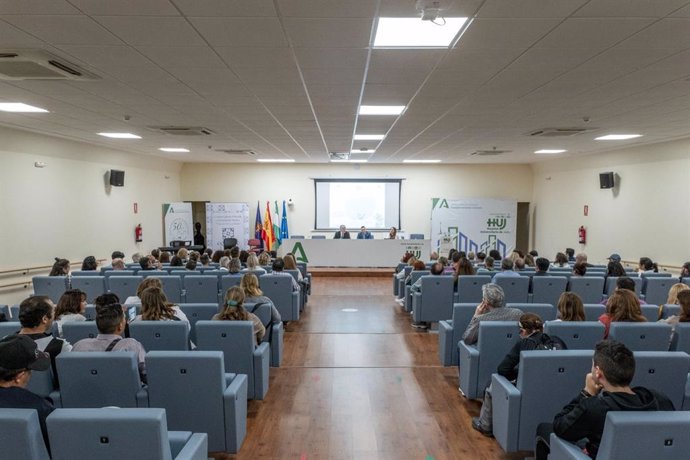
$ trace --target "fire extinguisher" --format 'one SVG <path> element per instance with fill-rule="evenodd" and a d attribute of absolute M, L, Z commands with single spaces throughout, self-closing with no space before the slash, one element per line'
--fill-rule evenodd
<path fill-rule="evenodd" d="M 586 230 L 584 226 L 580 226 L 578 231 L 579 243 L 580 244 L 586 244 Z"/>
<path fill-rule="evenodd" d="M 142 228 L 141 224 L 138 224 L 135 228 L 135 242 L 142 242 Z"/>

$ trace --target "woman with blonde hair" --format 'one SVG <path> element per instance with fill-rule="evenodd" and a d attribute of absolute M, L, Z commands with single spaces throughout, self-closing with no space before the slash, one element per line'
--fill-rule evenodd
<path fill-rule="evenodd" d="M 264 296 L 259 286 L 259 281 L 256 275 L 252 273 L 245 273 L 240 280 L 240 287 L 243 291 L 245 295 L 245 303 L 253 303 L 257 305 L 264 303 L 271 305 L 271 322 L 276 324 L 281 322 L 281 315 L 270 298 Z"/>
<path fill-rule="evenodd" d="M 283 257 L 284 263 L 284 270 L 297 270 L 298 272 L 298 281 L 301 282 L 303 281 L 303 276 L 296 263 L 296 261 L 293 254 L 289 253 Z"/>
<path fill-rule="evenodd" d="M 157 321 L 185 321 L 189 330 L 190 324 L 188 319 L 180 307 L 168 302 L 166 295 L 160 287 L 151 286 L 142 290 L 140 294 L 141 300 L 141 314 L 136 316 L 134 320 Z"/>
<path fill-rule="evenodd" d="M 585 321 L 584 305 L 580 297 L 576 293 L 570 292 L 563 292 L 559 299 L 557 307 L 559 320 L 564 321 Z"/>
<path fill-rule="evenodd" d="M 608 338 L 611 322 L 647 322 L 646 318 L 642 315 L 639 301 L 634 292 L 626 289 L 617 289 L 608 300 L 606 306 L 606 312 L 599 317 L 599 321 L 603 323 L 605 327 L 604 339 Z"/>
<path fill-rule="evenodd" d="M 148 277 L 143 279 L 140 283 L 137 288 L 136 295 L 128 297 L 122 304 L 129 306 L 135 305 L 141 305 L 141 293 L 146 289 L 150 287 L 156 287 L 162 289 L 162 283 L 159 278 L 153 277 Z"/>
<path fill-rule="evenodd" d="M 241 288 L 237 286 L 233 286 L 227 290 L 224 301 L 224 306 L 222 311 L 212 317 L 212 320 L 241 321 L 252 321 L 255 338 L 255 345 L 259 343 L 263 338 L 265 334 L 265 328 L 258 317 L 252 313 L 248 312 L 244 309 L 245 294 Z"/>
<path fill-rule="evenodd" d="M 270 266 L 271 264 L 271 256 L 269 252 L 265 251 L 261 252 L 258 258 L 259 264 L 261 266 Z"/>
<path fill-rule="evenodd" d="M 672 285 L 669 291 L 668 297 L 666 303 L 672 305 L 679 304 L 678 299 L 678 294 L 683 291 L 690 289 L 690 287 L 683 283 L 677 283 Z"/>
<path fill-rule="evenodd" d="M 246 267 L 239 272 L 242 273 L 246 273 L 251 272 L 256 273 L 260 275 L 266 273 L 266 270 L 260 266 L 258 258 L 255 253 L 251 253 L 247 256 Z"/>

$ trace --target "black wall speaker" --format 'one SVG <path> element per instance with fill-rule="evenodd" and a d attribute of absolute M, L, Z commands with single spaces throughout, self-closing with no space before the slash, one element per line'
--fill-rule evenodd
<path fill-rule="evenodd" d="M 603 173 L 600 173 L 600 188 L 603 189 L 609 189 L 614 187 L 614 173 L 612 172 L 607 172 Z"/>
<path fill-rule="evenodd" d="M 119 187 L 124 186 L 124 180 L 125 172 L 120 170 L 112 170 L 111 168 L 110 173 L 110 185 Z"/>

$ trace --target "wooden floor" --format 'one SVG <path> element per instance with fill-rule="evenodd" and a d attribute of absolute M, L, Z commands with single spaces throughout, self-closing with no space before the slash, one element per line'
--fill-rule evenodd
<path fill-rule="evenodd" d="M 458 392 L 457 369 L 439 367 L 437 334 L 415 331 L 410 325 L 410 317 L 393 300 L 390 277 L 315 277 L 308 306 L 299 322 L 288 324 L 285 336 L 285 350 L 282 368 L 270 368 L 270 387 L 265 401 L 249 401 L 248 434 L 238 455 L 217 454 L 216 459 L 412 459 L 429 460 L 452 459 L 516 459 L 524 456 L 505 456 L 495 440 L 484 437 L 470 428 L 471 417 L 478 415 L 480 404 L 475 401 L 467 401 Z"/>

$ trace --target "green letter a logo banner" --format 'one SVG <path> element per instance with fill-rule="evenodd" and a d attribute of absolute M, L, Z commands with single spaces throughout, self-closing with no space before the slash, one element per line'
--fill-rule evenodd
<path fill-rule="evenodd" d="M 301 262 L 308 263 L 308 259 L 303 247 L 301 243 L 300 242 L 296 242 L 291 252 L 295 257 L 296 262 Z"/>
<path fill-rule="evenodd" d="M 432 198 L 432 210 L 437 208 L 449 208 L 448 204 L 446 199 L 438 198 Z"/>

